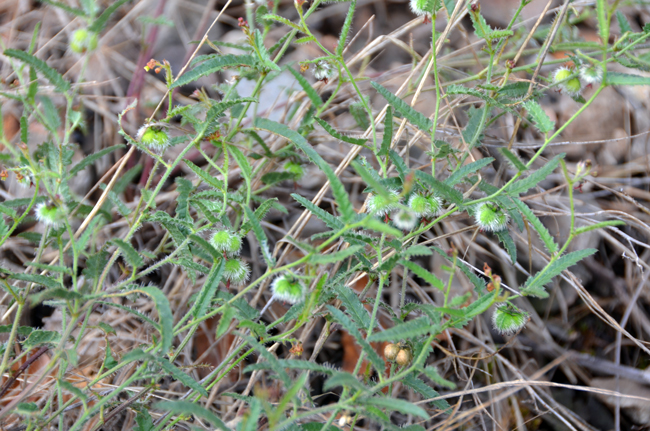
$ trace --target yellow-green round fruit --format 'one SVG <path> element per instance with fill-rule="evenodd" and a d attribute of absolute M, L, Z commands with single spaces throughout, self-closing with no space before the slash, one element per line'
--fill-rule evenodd
<path fill-rule="evenodd" d="M 79 53 L 83 53 L 89 51 L 93 51 L 97 47 L 98 39 L 97 34 L 82 28 L 77 30 L 73 33 L 72 38 L 70 42 L 70 47 L 74 52 Z"/>

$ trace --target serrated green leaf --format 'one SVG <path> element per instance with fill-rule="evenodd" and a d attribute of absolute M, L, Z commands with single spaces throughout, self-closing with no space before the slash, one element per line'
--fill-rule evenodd
<path fill-rule="evenodd" d="M 336 217 L 312 203 L 312 202 L 297 194 L 294 193 L 290 195 L 304 207 L 314 214 L 330 228 L 336 231 L 343 229 L 345 225 Z"/>
<path fill-rule="evenodd" d="M 391 195 L 389 191 L 360 163 L 355 160 L 351 162 L 352 166 L 366 183 L 370 187 L 372 188 L 375 193 L 381 196 L 386 199 L 390 199 Z"/>
<path fill-rule="evenodd" d="M 239 335 L 249 343 L 258 353 L 261 356 L 268 362 L 271 368 L 278 376 L 282 382 L 288 388 L 291 384 L 291 380 L 286 372 L 279 362 L 276 356 L 272 353 L 268 351 L 265 347 L 252 337 L 244 334 Z"/>
<path fill-rule="evenodd" d="M 334 284 L 334 290 L 337 294 L 337 298 L 342 302 L 351 318 L 356 322 L 359 327 L 366 328 L 370 326 L 370 317 L 368 312 L 359 299 L 356 293 L 352 291 L 349 287 L 342 283 Z"/>
<path fill-rule="evenodd" d="M 302 135 L 282 124 L 263 118 L 257 117 L 254 122 L 254 127 L 263 129 L 286 138 L 292 142 L 306 154 L 311 161 L 325 173 L 330 183 L 333 195 L 341 213 L 342 220 L 346 223 L 351 223 L 355 218 L 356 214 L 344 186 L 333 170 L 311 146 Z"/>
<path fill-rule="evenodd" d="M 105 27 L 111 15 L 122 5 L 129 0 L 117 0 L 108 7 L 102 13 L 88 28 L 89 31 L 96 33 L 100 33 Z"/>
<path fill-rule="evenodd" d="M 376 332 L 369 336 L 367 340 L 370 342 L 387 341 L 398 341 L 417 337 L 429 333 L 432 328 L 428 318 L 424 316 L 407 322 L 398 324 L 393 327 L 380 332 Z"/>
<path fill-rule="evenodd" d="M 329 263 L 342 261 L 346 259 L 362 249 L 363 249 L 363 245 L 350 245 L 349 247 L 340 251 L 334 253 L 324 254 L 316 254 L 310 257 L 310 262 L 317 264 L 325 264 Z"/>
<path fill-rule="evenodd" d="M 34 295 L 32 300 L 36 305 L 46 300 L 53 299 L 62 299 L 67 301 L 81 299 L 82 295 L 78 292 L 66 289 L 62 287 L 57 287 L 55 288 L 47 289 L 38 293 Z"/>
<path fill-rule="evenodd" d="M 194 303 L 192 312 L 195 319 L 199 319 L 204 316 L 214 297 L 218 289 L 222 276 L 225 263 L 225 259 L 220 259 L 219 262 L 214 263 L 212 268 L 200 292 Z"/>
<path fill-rule="evenodd" d="M 237 162 L 240 168 L 242 177 L 246 179 L 247 182 L 250 182 L 252 177 L 252 170 L 248 161 L 246 157 L 237 147 L 233 145 L 229 145 L 228 149 L 231 153 Z"/>
<path fill-rule="evenodd" d="M 320 96 L 317 92 L 307 80 L 307 79 L 298 72 L 291 67 L 287 67 L 287 70 L 289 70 L 298 82 L 303 89 L 310 100 L 315 107 L 319 108 L 324 104 Z"/>
<path fill-rule="evenodd" d="M 531 99 L 523 103 L 524 108 L 526 109 L 528 113 L 531 117 L 535 126 L 541 133 L 545 134 L 554 130 L 555 126 L 554 122 L 550 119 L 546 113 L 538 103 Z"/>
<path fill-rule="evenodd" d="M 355 13 L 356 7 L 356 0 L 352 0 L 349 7 L 339 38 L 336 50 L 336 55 L 342 58 L 345 45 L 348 39 L 348 35 L 353 22 L 353 18 Z"/>
<path fill-rule="evenodd" d="M 204 171 L 189 160 L 185 159 L 184 161 L 189 168 L 200 178 L 206 183 L 211 186 L 219 190 L 223 191 L 223 183 L 219 180 L 213 177 Z"/>
<path fill-rule="evenodd" d="M 360 403 L 367 404 L 381 408 L 384 408 L 390 411 L 398 411 L 402 413 L 420 417 L 426 420 L 429 419 L 428 413 L 420 407 L 407 401 L 400 399 L 388 397 L 373 397 L 369 398 L 366 398 L 359 400 Z"/>
<path fill-rule="evenodd" d="M 413 245 L 404 251 L 403 255 L 406 256 L 428 256 L 433 254 L 431 250 L 427 247 L 423 245 Z"/>
<path fill-rule="evenodd" d="M 39 2 L 47 4 L 63 10 L 76 16 L 81 17 L 86 17 L 86 13 L 81 9 L 71 7 L 63 3 L 52 0 L 38 0 Z"/>
<path fill-rule="evenodd" d="M 128 264 L 134 269 L 136 269 L 143 265 L 143 259 L 131 244 L 123 240 L 119 239 L 114 239 L 109 242 L 116 246 L 120 249 L 121 253 Z"/>
<path fill-rule="evenodd" d="M 45 344 L 53 345 L 59 343 L 61 336 L 58 332 L 53 331 L 39 330 L 33 330 L 29 335 L 26 340 L 22 344 L 23 350 L 28 351 L 38 346 Z"/>
<path fill-rule="evenodd" d="M 443 378 L 439 373 L 435 366 L 430 366 L 423 369 L 423 373 L 431 380 L 436 383 L 440 386 L 448 388 L 454 391 L 457 387 L 456 384 Z"/>
<path fill-rule="evenodd" d="M 500 147 L 499 151 L 511 164 L 514 168 L 521 172 L 528 170 L 527 166 L 519 159 L 520 158 L 505 147 Z"/>
<path fill-rule="evenodd" d="M 286 25 L 295 29 L 303 33 L 305 33 L 305 31 L 300 25 L 296 24 L 285 18 L 281 16 L 279 16 L 275 14 L 268 14 L 268 13 L 261 16 L 262 19 L 275 21 Z"/>
<path fill-rule="evenodd" d="M 599 35 L 600 35 L 603 46 L 607 46 L 609 38 L 609 22 L 607 18 L 607 5 L 606 0 L 596 0 L 596 8 L 598 24 Z"/>
<path fill-rule="evenodd" d="M 342 134 L 337 131 L 326 122 L 320 119 L 321 118 L 314 117 L 314 120 L 319 124 L 334 138 L 350 144 L 362 146 L 368 148 L 365 144 L 368 140 L 365 138 L 353 138 Z"/>
<path fill-rule="evenodd" d="M 371 84 L 388 102 L 392 107 L 408 120 L 408 121 L 419 129 L 427 134 L 430 133 L 433 127 L 433 122 L 421 113 L 413 108 L 401 99 L 379 84 L 375 82 L 371 82 Z"/>
<path fill-rule="evenodd" d="M 43 61 L 23 51 L 12 49 L 6 49 L 3 54 L 9 57 L 15 58 L 33 67 L 46 77 L 50 83 L 54 85 L 58 91 L 64 93 L 70 91 L 70 83 L 66 80 L 63 77 L 60 73 L 48 65 Z"/>
<path fill-rule="evenodd" d="M 531 209 L 524 203 L 518 199 L 512 198 L 515 205 L 537 233 L 545 245 L 547 250 L 552 254 L 557 253 L 558 247 L 553 238 L 541 221 L 537 218 Z"/>
<path fill-rule="evenodd" d="M 275 262 L 272 256 L 270 251 L 267 237 L 264 231 L 261 226 L 259 221 L 253 212 L 248 206 L 243 206 L 247 217 L 251 224 L 254 233 L 258 241 L 261 253 L 268 267 L 271 268 L 275 266 Z"/>
<path fill-rule="evenodd" d="M 104 149 L 89 155 L 85 157 L 80 162 L 76 164 L 70 169 L 69 173 L 69 177 L 73 177 L 80 172 L 100 158 L 110 153 L 115 150 L 124 148 L 126 146 L 119 144 Z"/>
<path fill-rule="evenodd" d="M 368 342 L 362 336 L 358 328 L 348 316 L 341 311 L 329 305 L 326 306 L 332 316 L 350 335 L 354 337 L 357 342 L 368 357 L 368 358 L 378 372 L 385 372 L 385 363 Z"/>
<path fill-rule="evenodd" d="M 510 257 L 512 265 L 515 265 L 517 261 L 517 249 L 513 239 L 512 238 L 507 229 L 503 229 L 503 230 L 495 232 L 495 234 L 499 239 L 504 246 Z"/>
<path fill-rule="evenodd" d="M 160 354 L 163 355 L 167 354 L 172 345 L 174 336 L 173 331 L 173 316 L 169 302 L 167 298 L 160 289 L 154 286 L 146 286 L 136 289 L 153 299 L 155 307 L 158 312 L 160 322 L 159 327 L 161 334 L 161 345 Z"/>
<path fill-rule="evenodd" d="M 70 393 L 81 400 L 84 404 L 88 397 L 81 389 L 73 385 L 69 382 L 68 381 L 59 379 L 57 382 L 60 387 L 64 390 Z"/>
<path fill-rule="evenodd" d="M 15 273 L 8 273 L 8 278 L 32 283 L 42 285 L 49 288 L 58 288 L 62 286 L 55 278 L 47 276 L 37 274 Z"/>
<path fill-rule="evenodd" d="M 418 378 L 413 374 L 410 374 L 403 378 L 401 382 L 407 386 L 414 390 L 420 394 L 426 399 L 433 399 L 441 395 L 423 381 Z M 431 402 L 434 406 L 442 410 L 450 409 L 450 406 L 447 401 L 443 399 L 444 400 L 436 400 Z"/>
<path fill-rule="evenodd" d="M 402 231 L 392 227 L 385 223 L 373 217 L 366 217 L 362 222 L 362 227 L 368 229 L 378 232 L 393 236 L 398 239 L 403 237 Z"/>
<path fill-rule="evenodd" d="M 521 291 L 525 295 L 534 295 L 539 296 L 540 291 L 545 292 L 543 288 L 545 285 L 552 281 L 552 279 L 563 271 L 574 265 L 584 258 L 590 256 L 598 251 L 598 250 L 590 248 L 588 249 L 575 251 L 562 256 L 559 258 L 549 266 L 534 276 L 529 277 Z"/>
<path fill-rule="evenodd" d="M 228 55 L 218 56 L 208 60 L 178 78 L 170 87 L 170 89 L 185 85 L 202 77 L 216 72 L 226 67 L 248 66 L 251 67 L 255 65 L 256 61 L 255 57 L 248 55 L 238 55 L 226 54 Z"/>
<path fill-rule="evenodd" d="M 476 172 L 493 162 L 495 158 L 489 157 L 484 158 L 463 166 L 456 170 L 443 182 L 451 187 L 452 187 L 461 182 L 466 180 L 472 174 Z"/>
<path fill-rule="evenodd" d="M 624 14 L 620 11 L 616 10 L 616 15 L 620 30 L 622 34 L 629 32 L 629 33 L 633 33 L 633 31 L 627 19 Z"/>
<path fill-rule="evenodd" d="M 429 284 L 436 288 L 444 291 L 445 287 L 444 283 L 436 276 L 427 270 L 416 264 L 406 260 L 399 262 L 402 264 L 412 272 L 416 275 L 424 280 Z"/>
<path fill-rule="evenodd" d="M 636 75 L 616 72 L 607 72 L 605 84 L 610 85 L 621 85 L 625 86 L 646 85 L 650 85 L 650 77 Z"/>
<path fill-rule="evenodd" d="M 609 221 L 605 221 L 586 226 L 581 227 L 575 230 L 575 235 L 579 235 L 590 231 L 607 227 L 618 226 L 622 226 L 626 224 L 624 221 L 616 220 Z"/>
<path fill-rule="evenodd" d="M 432 188 L 433 191 L 439 194 L 447 200 L 455 204 L 459 207 L 463 207 L 463 196 L 461 192 L 446 184 L 437 180 L 430 175 L 420 170 L 416 170 L 415 174 L 417 178 L 425 183 Z"/>
<path fill-rule="evenodd" d="M 324 382 L 323 386 L 323 390 L 328 391 L 334 388 L 339 387 L 343 387 L 361 391 L 368 390 L 356 377 L 349 373 L 343 372 L 336 372 Z"/>
<path fill-rule="evenodd" d="M 17 335 L 22 336 L 29 336 L 32 331 L 34 331 L 34 328 L 27 326 L 19 326 L 16 330 Z M 13 330 L 13 325 L 0 325 L 0 333 L 9 333 Z"/>
<path fill-rule="evenodd" d="M 530 189 L 534 187 L 541 181 L 542 181 L 555 170 L 560 160 L 564 158 L 564 153 L 556 155 L 556 156 L 539 169 L 533 172 L 527 177 L 521 180 L 515 182 L 507 189 L 507 193 L 513 196 L 518 197 L 522 194 L 527 192 Z"/>
<path fill-rule="evenodd" d="M 391 107 L 388 107 L 385 115 L 384 122 L 384 131 L 381 146 L 377 154 L 379 156 L 388 156 L 391 145 L 393 132 L 393 112 Z"/>

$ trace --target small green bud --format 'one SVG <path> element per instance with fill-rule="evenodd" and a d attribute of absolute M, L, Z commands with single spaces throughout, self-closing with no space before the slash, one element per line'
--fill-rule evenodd
<path fill-rule="evenodd" d="M 413 13 L 419 16 L 423 16 L 431 17 L 434 7 L 436 3 L 434 0 L 410 0 L 410 8 Z"/>
<path fill-rule="evenodd" d="M 393 190 L 389 190 L 389 195 L 387 198 L 376 194 L 372 194 L 369 199 L 367 205 L 367 209 L 369 213 L 380 217 L 388 214 L 397 208 L 397 204 L 399 200 L 399 195 L 397 191 Z"/>
<path fill-rule="evenodd" d="M 571 96 L 577 96 L 580 92 L 582 88 L 582 85 L 578 77 L 569 78 L 573 75 L 573 72 L 565 67 L 563 67 L 556 70 L 553 75 L 553 81 L 558 84 L 561 89 L 565 91 Z"/>
<path fill-rule="evenodd" d="M 137 136 L 137 140 L 142 144 L 151 150 L 159 153 L 164 151 L 171 144 L 168 134 L 163 130 L 157 127 L 142 126 L 139 130 Z"/>
<path fill-rule="evenodd" d="M 596 65 L 591 66 L 583 65 L 579 70 L 579 74 L 581 79 L 587 84 L 599 84 L 602 80 L 603 75 L 603 71 L 601 67 Z"/>
<path fill-rule="evenodd" d="M 300 179 L 304 175 L 304 171 L 301 165 L 298 163 L 292 161 L 288 161 L 284 166 L 284 170 L 294 175 L 296 179 Z"/>
<path fill-rule="evenodd" d="M 35 211 L 35 215 L 38 220 L 48 226 L 50 226 L 53 228 L 57 228 L 61 226 L 65 217 L 65 213 L 63 209 L 53 203 L 47 203 L 41 202 L 36 206 Z"/>
<path fill-rule="evenodd" d="M 226 260 L 224 267 L 223 274 L 224 279 L 228 281 L 234 285 L 240 285 L 245 283 L 248 279 L 250 272 L 250 270 L 247 263 L 242 260 L 238 258 L 235 258 Z"/>
<path fill-rule="evenodd" d="M 414 213 L 408 210 L 399 209 L 391 215 L 391 219 L 393 223 L 396 227 L 405 231 L 409 231 L 413 229 L 417 224 L 419 220 L 418 216 Z"/>
<path fill-rule="evenodd" d="M 302 282 L 292 275 L 284 275 L 276 278 L 272 284 L 271 289 L 275 298 L 291 304 L 295 304 L 303 300 L 306 292 L 306 288 Z"/>
<path fill-rule="evenodd" d="M 215 232 L 210 241 L 211 245 L 220 253 L 225 253 L 231 256 L 239 254 L 242 244 L 242 240 L 240 236 L 236 234 L 230 232 L 226 230 Z"/>
<path fill-rule="evenodd" d="M 439 214 L 442 207 L 442 200 L 435 196 L 425 196 L 417 194 L 413 194 L 409 200 L 408 205 L 411 209 L 417 216 L 432 217 L 436 216 Z"/>
<path fill-rule="evenodd" d="M 70 41 L 70 47 L 74 52 L 79 53 L 83 53 L 87 52 L 92 51 L 97 48 L 98 41 L 98 37 L 96 33 L 88 31 L 87 29 L 81 28 L 74 32 Z"/>
<path fill-rule="evenodd" d="M 494 232 L 500 231 L 506 228 L 508 221 L 508 215 L 495 205 L 490 203 L 480 203 L 475 211 L 475 218 L 477 223 L 482 230 Z"/>
<path fill-rule="evenodd" d="M 522 311 L 510 304 L 503 303 L 498 305 L 493 315 L 493 325 L 496 331 L 503 335 L 511 335 L 515 333 L 525 326 L 529 318 L 528 313 Z"/>

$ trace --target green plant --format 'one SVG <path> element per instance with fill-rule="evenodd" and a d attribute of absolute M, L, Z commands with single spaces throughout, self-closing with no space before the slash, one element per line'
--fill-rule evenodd
<path fill-rule="evenodd" d="M 363 66 L 355 73 L 344 55 L 357 4 L 351 0 L 337 47 L 328 50 L 306 21 L 322 4 L 317 0 L 309 5 L 296 0 L 297 22 L 278 15 L 279 2 L 258 6 L 246 3 L 247 19 L 238 20 L 246 42 L 236 46 L 243 54 L 222 54 L 212 42 L 215 53 L 193 57 L 190 70 L 175 76 L 169 63 L 153 61 L 146 68 L 163 71 L 169 96 L 166 112 L 156 111 L 133 138 L 122 125 L 131 104 L 118 118 L 119 131 L 130 148 L 96 203 L 75 194 L 69 184 L 85 168 L 123 145 L 103 149 L 73 165 L 73 132 L 84 127 L 83 115 L 75 105 L 84 75 L 74 84 L 34 54 L 34 42 L 25 50 L 2 48 L 20 84 L 3 95 L 23 105 L 19 138 L 11 140 L 2 133 L 3 159 L 8 174 L 31 188 L 32 198 L 0 203 L 0 247 L 32 216 L 42 224 L 43 234 L 34 234 L 34 259 L 23 272 L 0 269 L 14 319 L 3 347 L 0 375 L 19 366 L 38 348 L 49 350 L 49 362 L 33 379 L 29 390 L 20 391 L 0 410 L 0 417 L 16 416 L 31 429 L 82 429 L 92 422 L 96 430 L 126 407 L 133 409 L 140 430 L 166 430 L 193 415 L 225 431 L 231 427 L 203 403 L 230 373 L 256 352 L 261 360 L 244 367 L 243 372 L 275 377 L 280 393 L 272 402 L 264 389 L 227 394 L 247 406 L 234 426 L 238 430 L 257 429 L 261 417 L 270 429 L 328 429 L 339 414 L 353 414 L 352 426 L 362 417 L 387 429 L 398 429 L 392 411 L 434 424 L 433 409 L 449 415 L 454 408 L 432 387 L 455 388 L 429 361 L 437 335 L 466 327 L 492 309 L 494 326 L 504 335 L 521 331 L 529 317 L 520 301 L 528 297 L 547 298 L 546 284 L 596 249 L 568 251 L 575 237 L 590 230 L 621 225 L 620 220 L 577 226 L 573 191 L 591 172 L 586 162 L 571 173 L 561 154 L 543 161 L 549 145 L 610 85 L 650 85 L 649 78 L 607 70 L 610 63 L 647 70 L 637 53 L 650 36 L 648 24 L 642 32 L 626 31 L 610 44 L 610 28 L 618 3 L 595 2 L 601 43 L 586 46 L 575 40 L 557 40 L 558 33 L 571 26 L 565 6 L 547 33 L 540 54 L 559 46 L 572 51 L 576 70 L 560 69 L 547 79 L 538 75 L 540 65 L 559 63 L 541 56 L 543 64 L 515 64 L 528 39 L 517 24 L 526 1 L 522 1 L 506 29 L 492 29 L 476 4 L 432 1 L 412 3 L 413 12 L 447 24 L 442 34 L 431 23 L 432 53 L 415 63 L 404 94 L 395 94 L 377 82 L 369 83 L 382 98 L 368 99 Z M 446 237 L 435 229 L 453 216 L 474 217 L 477 230 L 496 235 L 515 265 L 518 251 L 510 230 L 535 231 L 546 248 L 547 264 L 518 287 L 506 287 L 490 269 L 479 276 L 455 249 L 444 250 L 423 237 Z M 330 185 L 312 201 L 294 192 L 291 197 L 305 209 L 304 217 L 317 217 L 328 229 L 309 239 L 299 239 L 301 228 L 291 229 L 281 242 L 270 243 L 263 220 L 270 211 L 288 212 L 278 199 L 263 193 L 286 180 L 301 181 L 307 161 L 323 173 Z M 313 361 L 276 356 L 277 346 L 295 342 L 313 329 L 316 321 L 322 321 L 324 337 L 335 323 L 354 339 L 362 351 L 351 374 Z M 538 149 L 524 160 L 510 144 L 499 149 L 511 172 L 489 179 L 485 171 L 496 161 L 491 156 L 469 162 L 483 146 L 488 129 L 507 113 L 542 139 Z M 561 166 L 571 211 L 569 236 L 559 245 L 523 198 Z M 454 21 L 468 13 L 483 49 L 475 59 L 481 71 L 453 81 L 444 75 L 440 53 Z M 181 367 L 179 360 L 203 323 L 218 317 L 215 340 L 227 333 L 237 337 L 226 357 L 200 381 Z M 147 342 L 119 355 L 111 350 L 109 325 L 92 324 L 98 307 L 115 308 L 135 316 L 153 329 Z M 305 95 L 295 100 L 285 123 L 272 121 L 256 110 L 262 88 L 271 85 L 283 70 L 291 71 Z M 82 10 L 47 1 L 88 22 L 88 30 L 77 30 L 69 47 L 83 55 L 84 69 L 111 14 L 126 1 L 119 0 L 98 16 L 94 2 L 85 0 Z M 79 386 L 70 382 L 71 371 L 81 366 L 76 352 L 85 336 L 96 327 L 105 333 L 104 354 L 98 373 Z M 187 304 L 172 303 L 160 287 L 142 283 L 165 265 L 176 265 L 197 291 Z M 119 184 L 127 159 L 138 148 L 155 162 L 133 205 L 126 205 Z M 173 90 L 227 69 L 237 71 L 233 83 L 220 86 L 218 100 L 200 91 L 197 103 L 181 106 L 172 98 Z M 565 90 L 582 106 L 558 129 L 541 107 L 542 81 Z M 327 122 L 325 113 L 346 90 L 356 104 L 348 109 L 357 123 L 369 125 L 360 138 L 343 133 Z M 334 139 L 351 146 L 350 156 L 335 170 L 308 140 L 318 126 Z M 45 302 L 61 312 L 61 327 L 56 332 L 19 325 L 26 306 Z M 313 67 L 316 87 L 290 64 L 280 63 L 290 45 L 310 42 L 321 50 L 321 57 L 300 61 L 301 70 Z M 405 129 L 426 145 L 431 166 L 415 166 L 397 148 Z M 270 323 L 258 323 L 257 300 L 269 285 L 274 299 L 290 304 L 285 314 Z M 421 304 L 405 301 L 409 273 L 437 291 L 442 301 Z M 157 402 L 145 395 L 155 392 L 163 376 L 171 376 L 185 388 L 183 398 Z M 316 406 L 307 385 L 315 372 L 326 376 L 323 391 L 338 390 L 338 401 Z M 468 116 L 458 144 L 440 139 L 439 129 L 456 111 Z M 365 211 L 356 208 L 342 177 L 344 171 L 359 177 L 367 185 Z M 154 249 L 146 249 L 134 241 L 136 232 L 151 223 L 165 233 Z M 383 291 L 398 273 L 402 284 L 401 302 L 396 308 L 383 303 Z M 249 281 L 251 270 L 241 247 L 255 239 L 262 270 Z M 195 175 L 175 178 L 173 205 L 161 205 L 158 199 L 181 164 Z M 98 231 L 119 217 L 127 228 L 121 237 L 101 242 Z M 389 395 L 398 382 L 432 403 L 420 405 Z M 36 149 L 28 148 L 30 122 L 44 125 L 49 138 Z M 435 93 L 435 110 L 429 118 L 413 107 L 423 92 Z M 52 376 L 52 387 L 39 405 L 28 400 L 31 389 Z M 436 255 L 450 264 L 432 272 L 417 264 L 416 258 Z M 126 376 L 109 393 L 93 391 L 94 386 L 123 370 Z M 467 295 L 452 297 L 452 282 L 460 276 L 474 287 Z M 129 306 L 145 295 L 157 310 L 155 318 Z M 280 23 L 286 33 L 274 46 L 265 45 L 271 29 Z M 239 97 L 238 88 L 245 79 L 255 82 L 251 97 Z M 336 208 L 330 213 L 319 202 L 329 187 Z M 390 342 L 385 362 L 370 343 Z M 360 295 L 349 287 L 361 276 L 367 276 L 367 285 Z M 207 161 L 203 168 L 187 158 L 192 150 Z M 380 330 L 379 313 L 390 315 L 390 326 Z M 597 86 L 587 101 L 581 95 L 587 85 Z M 512 78 L 519 72 L 529 72 L 530 82 Z M 57 107 L 50 96 L 52 91 L 65 103 Z M 332 92 L 324 101 L 321 96 L 325 84 Z M 57 256 L 48 262 L 43 257 L 47 249 Z M 127 402 L 117 398 L 123 390 L 131 395 Z M 242 181 L 231 183 L 234 170 Z M 401 98 L 413 94 L 411 105 Z M 168 148 L 178 150 L 168 159 Z M 183 132 L 172 137 L 173 127 Z"/>

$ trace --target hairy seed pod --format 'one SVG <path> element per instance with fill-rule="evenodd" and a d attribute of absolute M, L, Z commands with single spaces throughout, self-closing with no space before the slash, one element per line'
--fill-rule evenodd
<path fill-rule="evenodd" d="M 396 344 L 389 344 L 385 346 L 384 351 L 384 355 L 386 359 L 390 361 L 394 361 L 400 351 L 400 347 Z"/>
<path fill-rule="evenodd" d="M 412 358 L 412 354 L 410 350 L 408 349 L 401 349 L 398 353 L 395 360 L 398 365 L 402 367 L 407 366 L 411 363 Z"/>

